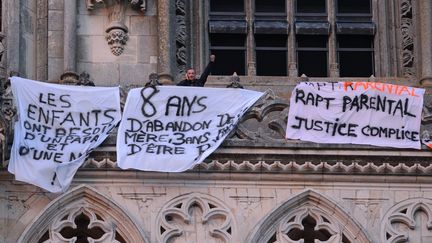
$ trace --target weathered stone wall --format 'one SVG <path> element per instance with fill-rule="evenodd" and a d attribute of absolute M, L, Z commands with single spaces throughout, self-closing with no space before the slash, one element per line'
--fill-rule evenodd
<path fill-rule="evenodd" d="M 307 214 L 313 215 L 316 224 L 325 229 L 334 237 L 331 242 L 340 242 L 344 237 L 353 242 L 396 242 L 405 235 L 410 238 L 406 242 L 431 242 L 432 238 L 429 221 L 432 217 L 432 153 L 425 147 L 420 150 L 403 150 L 351 145 L 323 145 L 294 141 L 284 141 L 284 128 L 290 92 L 298 81 L 344 81 L 334 71 L 333 78 L 262 77 L 250 76 L 240 77 L 241 84 L 246 88 L 268 92 L 268 99 L 256 105 L 254 115 L 240 125 L 236 133 L 202 164 L 184 173 L 156 173 L 117 169 L 115 158 L 115 140 L 112 136 L 103 146 L 95 151 L 76 175 L 71 189 L 63 195 L 52 194 L 34 186 L 13 180 L 13 176 L 6 171 L 8 145 L 4 137 L 13 117 L 10 90 L 4 90 L 6 79 L 1 79 L 1 105 L 0 136 L 2 161 L 0 167 L 0 242 L 28 242 L 49 238 L 55 243 L 58 239 L 58 233 L 67 225 L 73 224 L 76 214 L 82 212 L 100 225 L 111 242 L 117 233 L 130 242 L 208 242 L 260 242 L 278 239 L 293 242 L 286 237 L 290 229 L 298 229 Z M 206 52 L 204 3 L 197 1 L 152 0 L 142 1 L 123 1 L 121 6 L 114 0 L 76 0 L 76 21 L 72 23 L 64 0 L 17 0 L 3 2 L 7 26 L 7 73 L 14 71 L 23 77 L 58 82 L 64 71 L 86 72 L 97 86 L 120 86 L 144 85 L 150 73 L 157 72 L 165 78 L 178 79 L 186 60 L 199 70 L 205 63 Z M 379 81 L 412 86 L 427 85 L 431 74 L 431 2 L 408 0 L 373 0 L 374 21 L 379 25 L 375 46 L 378 77 L 367 78 L 362 81 Z M 431 130 L 432 99 L 428 87 L 422 121 L 422 132 Z M 225 87 L 230 83 L 229 77 L 211 76 L 208 82 L 209 87 Z M 109 43 L 106 37 L 111 27 L 118 27 L 118 46 Z M 76 32 L 65 35 L 65 27 L 76 23 Z M 294 60 L 294 46 L 290 46 L 290 59 Z M 293 64 L 289 72 L 296 70 Z"/>
<path fill-rule="evenodd" d="M 325 210 L 323 214 L 332 225 L 346 234 L 348 230 L 355 231 L 350 233 L 360 238 L 356 242 L 369 242 L 361 239 L 364 234 L 372 242 L 383 242 L 382 237 L 389 224 L 400 230 L 405 228 L 410 236 L 409 242 L 421 242 L 430 237 L 430 232 L 421 229 L 425 224 L 431 208 L 432 190 L 429 178 L 419 176 L 417 181 L 401 176 L 361 176 L 345 175 L 333 176 L 288 174 L 265 177 L 261 174 L 250 175 L 241 172 L 233 173 L 184 173 L 180 175 L 169 174 L 157 175 L 146 173 L 108 171 L 102 172 L 80 171 L 77 175 L 73 187 L 86 183 L 97 191 L 92 194 L 100 193 L 105 196 L 104 202 L 92 202 L 94 206 L 112 201 L 120 207 L 127 216 L 141 228 L 148 242 L 166 242 L 160 239 L 178 239 L 179 242 L 248 242 L 259 233 L 258 228 L 266 228 L 265 220 L 273 220 L 275 227 L 281 218 L 304 207 Z M 32 224 L 39 225 L 43 219 L 55 222 L 57 213 L 68 210 L 67 205 L 60 206 L 57 210 L 48 210 L 50 204 L 61 205 L 59 198 L 68 197 L 74 194 L 73 188 L 71 194 L 57 195 L 50 194 L 32 186 L 3 180 L 10 177 L 2 173 L 0 205 L 2 209 L 1 214 L 3 221 L 0 233 L 2 242 L 16 242 L 19 237 L 41 237 L 48 228 L 31 228 Z M 225 236 L 216 237 L 210 233 L 211 228 L 219 228 L 226 218 L 230 231 L 225 230 Z M 206 203 L 219 210 L 219 216 L 224 219 L 210 217 L 203 221 L 209 209 L 204 208 Z M 404 214 L 407 219 L 412 220 L 412 226 L 405 222 L 391 222 L 389 217 Z M 185 215 L 173 213 L 176 209 L 176 202 L 185 205 L 190 201 L 203 203 L 198 205 L 193 204 L 177 209 L 183 211 Z M 167 237 L 163 233 L 179 226 L 181 235 Z M 101 217 L 108 221 L 115 208 L 105 208 L 105 212 L 101 213 Z M 163 215 L 180 218 L 166 224 L 162 223 Z M 423 206 L 423 210 L 416 212 L 404 210 L 417 205 Z M 399 208 L 403 212 L 389 210 L 393 207 Z M 271 212 L 279 210 L 277 217 Z M 161 224 L 166 231 L 160 231 Z M 348 221 L 354 222 L 349 228 Z M 314 196 L 310 197 L 312 191 Z"/>

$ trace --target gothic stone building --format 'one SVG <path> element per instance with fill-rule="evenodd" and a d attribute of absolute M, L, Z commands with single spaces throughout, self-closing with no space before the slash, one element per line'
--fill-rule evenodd
<path fill-rule="evenodd" d="M 432 2 L 427 0 L 122 0 L 3 0 L 1 4 L 0 57 L 0 242 L 235 242 L 323 242 L 340 243 L 389 242 L 432 242 L 432 152 L 425 146 L 420 150 L 340 144 L 327 145 L 284 139 L 290 94 L 294 86 L 301 81 L 341 81 L 348 80 L 385 82 L 425 88 L 426 92 L 422 118 L 421 134 L 426 138 L 431 131 L 432 37 Z M 249 111 L 233 134 L 204 162 L 183 173 L 160 173 L 118 169 L 115 157 L 115 134 L 91 154 L 74 178 L 71 188 L 63 194 L 53 194 L 31 185 L 16 181 L 7 169 L 16 112 L 8 78 L 12 75 L 54 83 L 106 86 L 121 86 L 123 100 L 130 88 L 143 86 L 152 74 L 164 85 L 173 85 L 181 79 L 189 66 L 201 73 L 211 53 L 216 54 L 217 66 L 208 80 L 208 87 L 242 86 L 247 89 L 266 91 L 266 95 Z"/>

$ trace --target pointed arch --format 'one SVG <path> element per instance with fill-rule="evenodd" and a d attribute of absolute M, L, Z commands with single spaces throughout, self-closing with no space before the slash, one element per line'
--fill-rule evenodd
<path fill-rule="evenodd" d="M 308 220 L 315 224 L 314 230 L 327 232 L 329 238 L 324 242 L 352 242 L 367 243 L 372 242 L 366 234 L 364 229 L 347 213 L 340 207 L 325 196 L 315 191 L 308 189 L 293 197 L 266 215 L 254 228 L 250 234 L 246 242 L 255 243 L 270 242 L 277 237 L 285 237 L 284 242 L 297 242 L 287 237 L 287 233 L 295 229 L 304 230 L 303 223 Z"/>
<path fill-rule="evenodd" d="M 87 185 L 80 185 L 51 202 L 28 226 L 18 240 L 19 243 L 23 242 L 30 243 L 41 241 L 46 242 L 55 242 L 58 240 L 64 240 L 60 232 L 63 229 L 68 227 L 71 229 L 77 228 L 76 217 L 85 217 L 89 222 L 88 227 L 97 227 L 105 233 L 97 242 L 141 242 L 145 243 L 150 242 L 141 229 L 131 216 L 118 204 L 95 189 Z"/>

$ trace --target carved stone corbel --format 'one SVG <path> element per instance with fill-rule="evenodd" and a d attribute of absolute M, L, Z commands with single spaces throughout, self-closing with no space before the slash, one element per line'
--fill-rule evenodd
<path fill-rule="evenodd" d="M 127 34 L 128 33 L 128 29 L 124 23 L 125 15 L 125 10 L 124 1 L 120 0 L 116 0 L 114 5 L 110 8 L 108 16 L 110 23 L 106 30 L 106 39 L 111 49 L 111 51 L 114 55 L 118 56 L 122 54 L 124 50 L 124 46 L 129 38 Z"/>
<path fill-rule="evenodd" d="M 147 0 L 130 0 L 130 5 L 131 3 L 132 8 L 139 8 L 143 13 L 146 12 L 147 8 Z"/>
<path fill-rule="evenodd" d="M 118 56 L 122 54 L 127 41 L 129 38 L 127 34 L 128 30 L 128 28 L 121 22 L 117 21 L 113 21 L 110 25 L 106 30 L 106 38 L 107 42 L 110 47 L 111 51 L 114 55 Z"/>
<path fill-rule="evenodd" d="M 104 3 L 104 0 L 86 0 L 86 5 L 88 10 L 93 10 L 95 6 L 95 4 L 99 4 Z"/>
<path fill-rule="evenodd" d="M 129 0 L 132 7 L 132 8 L 136 9 L 140 9 L 140 11 L 145 12 L 146 12 L 147 8 L 147 0 Z M 95 8 L 95 4 L 99 4 L 101 5 L 106 3 L 105 0 L 86 0 L 86 5 L 88 10 L 92 10 Z"/>
<path fill-rule="evenodd" d="M 117 56 L 121 55 L 129 38 L 128 33 L 128 29 L 124 22 L 125 14 L 125 9 L 127 1 L 133 9 L 138 9 L 143 12 L 146 12 L 147 8 L 147 0 L 90 0 L 86 0 L 87 10 L 93 10 L 96 4 L 107 7 L 109 12 L 108 17 L 110 22 L 108 26 L 105 31 L 106 35 L 105 37 L 110 48 L 112 53 Z"/>
<path fill-rule="evenodd" d="M 87 72 L 82 72 L 79 76 L 79 83 L 78 81 L 77 85 L 82 86 L 90 86 L 94 87 L 95 85 L 93 81 L 91 81 L 90 76 Z"/>

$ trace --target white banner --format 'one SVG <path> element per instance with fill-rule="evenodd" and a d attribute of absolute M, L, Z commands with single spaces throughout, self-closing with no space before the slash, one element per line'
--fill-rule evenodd
<path fill-rule="evenodd" d="M 420 125 L 423 102 L 424 89 L 383 83 L 367 82 L 303 82 L 296 86 L 292 93 L 287 124 L 286 138 L 304 140 L 319 143 L 346 143 L 420 149 Z"/>
<path fill-rule="evenodd" d="M 243 115 L 261 96 L 261 92 L 240 89 L 228 88 L 224 89 L 214 88 L 164 86 L 155 88 L 153 87 L 133 89 L 129 92 L 117 136 L 117 158 L 118 166 L 123 169 L 134 168 L 139 170 L 169 172 L 180 172 L 191 168 L 196 164 L 200 163 L 218 147 L 232 130 Z"/>
<path fill-rule="evenodd" d="M 77 170 L 82 164 L 89 153 L 96 147 L 101 144 L 120 120 L 120 106 L 119 87 L 106 88 L 102 87 L 93 87 L 71 86 L 46 83 L 16 77 L 12 77 L 11 81 L 13 94 L 16 101 L 18 113 L 18 120 L 15 125 L 14 140 L 8 170 L 15 175 L 16 179 L 33 184 L 52 192 L 58 192 L 65 191 L 69 186 Z"/>

